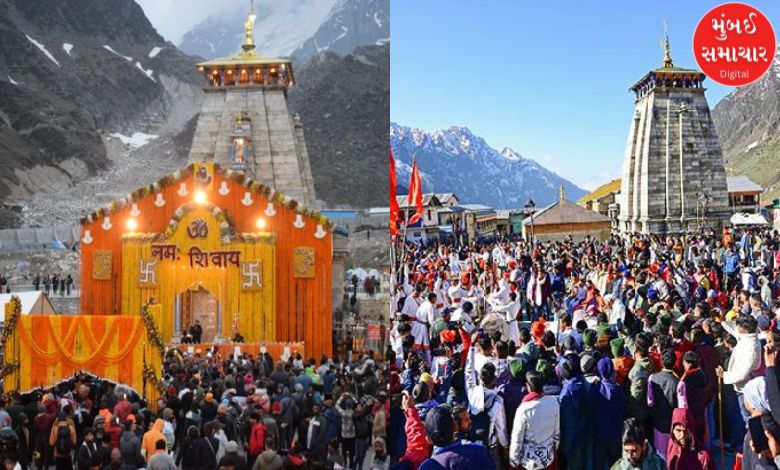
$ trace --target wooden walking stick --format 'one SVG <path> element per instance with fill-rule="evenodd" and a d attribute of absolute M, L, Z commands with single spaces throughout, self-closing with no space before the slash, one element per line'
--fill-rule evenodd
<path fill-rule="evenodd" d="M 725 458 L 724 453 L 723 430 L 723 421 L 722 410 L 723 406 L 722 401 L 722 389 L 723 379 L 719 375 L 718 380 L 718 394 L 719 412 L 718 416 L 719 420 L 719 431 L 720 453 L 720 466 L 721 470 L 725 469 L 724 468 L 724 464 Z"/>

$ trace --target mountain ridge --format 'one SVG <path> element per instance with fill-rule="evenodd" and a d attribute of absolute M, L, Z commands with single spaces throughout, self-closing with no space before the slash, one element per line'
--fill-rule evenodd
<path fill-rule="evenodd" d="M 754 83 L 737 88 L 722 99 L 713 109 L 712 116 L 721 144 L 728 174 L 745 174 L 768 191 L 762 195 L 763 199 L 769 199 L 780 196 L 780 45 L 778 45 L 773 63 L 768 71 Z"/>
<path fill-rule="evenodd" d="M 585 190 L 508 147 L 498 150 L 492 147 L 482 138 L 463 125 L 428 131 L 391 122 L 390 141 L 394 153 L 399 184 L 408 180 L 413 156 L 417 157 L 425 192 L 454 192 L 461 202 L 485 204 L 497 209 L 517 208 L 524 206 L 529 199 L 533 199 L 538 208 L 558 200 L 559 186 L 563 185 L 567 197 L 574 201 L 586 194 Z M 483 178 L 480 182 L 474 180 L 475 176 Z"/>

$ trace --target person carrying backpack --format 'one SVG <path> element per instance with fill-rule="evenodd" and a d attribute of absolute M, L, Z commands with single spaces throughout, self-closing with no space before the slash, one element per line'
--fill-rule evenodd
<path fill-rule="evenodd" d="M 501 456 L 509 445 L 503 399 L 493 390 L 496 376 L 496 367 L 488 361 L 479 373 L 479 383 L 475 366 L 475 346 L 478 333 L 475 333 L 468 354 L 465 370 L 465 379 L 469 411 L 472 423 L 469 441 L 483 444 L 488 448 L 497 468 L 501 468 Z"/>
<path fill-rule="evenodd" d="M 49 444 L 53 447 L 55 466 L 56 470 L 73 470 L 72 460 L 72 456 L 76 443 L 76 433 L 75 426 L 62 412 L 58 417 L 56 424 L 52 428 L 49 439 Z"/>

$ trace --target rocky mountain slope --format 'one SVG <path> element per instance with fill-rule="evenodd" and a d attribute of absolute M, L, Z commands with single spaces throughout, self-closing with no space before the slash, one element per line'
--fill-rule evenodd
<path fill-rule="evenodd" d="M 331 52 L 342 55 L 352 52 L 356 47 L 366 45 L 382 45 L 390 42 L 390 0 L 338 0 L 325 20 L 316 32 L 292 53 L 293 57 L 300 59 L 304 59 L 325 51 Z"/>
<path fill-rule="evenodd" d="M 359 208 L 387 205 L 389 178 L 388 174 L 389 84 L 389 45 L 360 47 L 344 58 L 327 51 L 296 67 L 297 85 L 290 90 L 289 98 L 292 111 L 301 114 L 318 199 L 325 201 L 327 207 L 343 205 Z"/>
<path fill-rule="evenodd" d="M 0 201 L 21 204 L 33 194 L 48 193 L 56 201 L 57 191 L 109 168 L 113 159 L 103 142 L 109 134 L 121 135 L 177 133 L 199 108 L 200 94 L 194 59 L 183 54 L 159 35 L 146 18 L 141 8 L 133 0 L 0 0 L 0 170 Z"/>
<path fill-rule="evenodd" d="M 769 199 L 780 196 L 780 47 L 779 45 L 771 69 L 757 81 L 749 85 L 738 88 L 721 100 L 713 110 L 713 118 L 725 157 L 727 172 L 731 174 L 745 174 L 768 190 L 761 199 Z"/>
<path fill-rule="evenodd" d="M 254 3 L 254 10 L 257 17 L 255 25 L 255 40 L 261 53 L 271 56 L 288 56 L 314 34 L 329 14 L 336 0 L 259 0 Z M 220 8 L 185 34 L 180 42 L 179 47 L 184 53 L 209 59 L 231 55 L 238 51 L 244 37 L 243 25 L 248 11 L 248 2 L 241 0 L 230 0 L 220 4 Z"/>
<path fill-rule="evenodd" d="M 535 161 L 524 157 L 507 147 L 499 151 L 489 146 L 484 139 L 473 134 L 468 128 L 454 126 L 447 129 L 428 132 L 392 123 L 390 130 L 390 141 L 395 157 L 399 185 L 406 185 L 409 180 L 413 158 L 416 157 L 422 176 L 424 192 L 454 192 L 462 203 L 479 203 L 495 208 L 520 208 L 531 198 L 539 208 L 554 202 L 558 199 L 559 186 L 563 184 L 567 199 L 575 201 L 587 193 L 583 189 L 543 167 Z"/>

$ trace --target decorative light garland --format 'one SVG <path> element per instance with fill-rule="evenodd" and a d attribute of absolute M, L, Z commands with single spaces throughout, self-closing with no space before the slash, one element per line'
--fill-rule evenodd
<path fill-rule="evenodd" d="M 286 196 L 280 191 L 276 191 L 246 176 L 243 172 L 239 172 L 215 163 L 214 168 L 215 173 L 240 185 L 270 200 L 274 203 L 280 204 L 297 213 L 313 218 L 321 225 L 332 232 L 336 226 L 328 218 L 315 209 L 302 206 L 295 200 Z M 159 192 L 163 189 L 178 182 L 182 179 L 191 176 L 194 172 L 195 163 L 191 163 L 184 168 L 162 177 L 157 181 L 136 190 L 124 197 L 92 212 L 79 220 L 83 226 L 115 212 L 132 206 L 142 199 Z"/>

